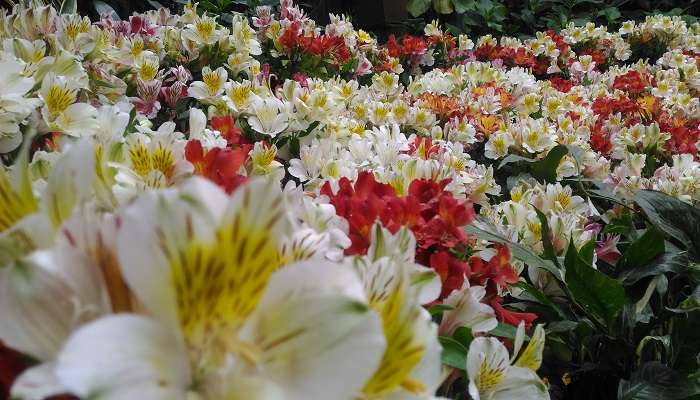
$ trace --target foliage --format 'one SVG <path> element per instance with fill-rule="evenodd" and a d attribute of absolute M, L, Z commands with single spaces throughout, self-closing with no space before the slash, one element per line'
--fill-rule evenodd
<path fill-rule="evenodd" d="M 407 6 L 408 13 L 419 20 L 429 21 L 437 17 L 448 26 L 453 34 L 463 34 L 478 35 L 487 34 L 521 36 L 532 36 L 535 32 L 551 29 L 562 29 L 571 23 L 582 25 L 588 22 L 607 24 L 612 30 L 625 20 L 641 20 L 647 15 L 662 13 L 669 15 L 684 15 L 689 22 L 695 21 L 700 12 L 700 4 L 695 0 L 686 2 L 668 1 L 651 2 L 643 0 L 523 0 L 409 0 Z"/>

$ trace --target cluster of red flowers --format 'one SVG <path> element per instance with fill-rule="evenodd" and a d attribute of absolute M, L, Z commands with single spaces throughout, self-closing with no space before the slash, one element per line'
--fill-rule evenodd
<path fill-rule="evenodd" d="M 223 148 L 215 147 L 209 150 L 205 151 L 200 141 L 196 139 L 188 140 L 185 149 L 185 158 L 194 165 L 195 174 L 204 176 L 230 193 L 247 180 L 246 176 L 237 173 L 245 162 L 252 147 L 253 146 L 243 141 L 240 128 L 235 127 L 233 117 L 229 116 L 213 117 L 211 121 L 212 128 L 219 131 L 231 147 Z"/>
<path fill-rule="evenodd" d="M 317 35 L 305 35 L 296 20 L 282 34 L 279 39 L 279 43 L 288 51 L 300 50 L 304 53 L 325 58 L 333 65 L 346 65 L 351 59 L 351 54 L 342 36 Z"/>
<path fill-rule="evenodd" d="M 533 68 L 536 64 L 536 59 L 531 53 L 527 52 L 525 48 L 521 47 L 516 49 L 511 47 L 507 47 L 499 45 L 494 45 L 484 44 L 475 49 L 474 56 L 481 61 L 488 61 L 501 60 L 504 65 L 511 67 L 518 66 L 526 68 Z"/>
<path fill-rule="evenodd" d="M 422 57 L 427 51 L 426 41 L 421 37 L 409 35 L 404 35 L 400 44 L 396 39 L 395 35 L 391 34 L 388 39 L 386 45 L 388 53 L 391 57 Z"/>
<path fill-rule="evenodd" d="M 548 79 L 553 88 L 559 91 L 564 93 L 568 93 L 572 89 L 575 84 L 574 82 L 570 80 L 564 79 L 558 76 L 555 76 L 549 79 Z"/>
<path fill-rule="evenodd" d="M 696 124 L 691 128 L 685 125 L 676 124 L 672 125 L 661 122 L 660 127 L 662 131 L 670 133 L 671 137 L 666 144 L 667 150 L 674 154 L 696 154 L 698 151 L 696 144 L 700 139 L 700 130 Z"/>
<path fill-rule="evenodd" d="M 364 171 L 360 173 L 354 185 L 348 178 L 341 178 L 338 191 L 334 194 L 328 181 L 321 189 L 321 194 L 328 196 L 338 215 L 346 219 L 349 225 L 349 236 L 353 245 L 345 251 L 346 255 L 366 254 L 371 242 L 372 227 L 377 220 L 393 234 L 405 225 L 416 237 L 416 262 L 429 266 L 440 276 L 442 283 L 441 299 L 463 286 L 466 278 L 471 284 L 484 285 L 487 289 L 486 300 L 495 310 L 499 320 L 516 326 L 521 320 L 529 324 L 538 316 L 534 314 L 512 312 L 501 305 L 503 300 L 499 290 L 518 281 L 518 274 L 510 264 L 510 253 L 507 246 L 498 244 L 494 248 L 496 254 L 487 261 L 475 256 L 465 259 L 458 254 L 467 254 L 470 247 L 469 239 L 462 229 L 474 220 L 474 211 L 470 203 L 458 200 L 444 189 L 450 180 L 436 181 L 421 178 L 410 183 L 407 196 L 398 196 L 390 185 L 377 182 L 371 172 Z"/>
<path fill-rule="evenodd" d="M 649 78 L 644 76 L 639 72 L 635 70 L 631 70 L 623 75 L 618 75 L 615 79 L 613 84 L 613 88 L 625 91 L 633 95 L 638 94 L 644 92 L 649 84 L 653 84 L 653 82 L 649 82 Z"/>
<path fill-rule="evenodd" d="M 334 194 L 328 182 L 323 186 L 321 193 L 329 197 L 336 209 L 336 213 L 346 219 L 349 225 L 349 236 L 353 244 L 346 251 L 347 255 L 365 254 L 370 244 L 372 227 L 376 220 L 393 233 L 405 225 L 413 232 L 417 242 L 416 257 L 418 262 L 433 267 L 441 276 L 443 283 L 443 296 L 460 287 L 464 281 L 465 275 L 469 270 L 468 264 L 453 256 L 451 250 L 463 249 L 468 246 L 468 239 L 462 228 L 474 219 L 474 211 L 470 203 L 456 200 L 451 193 L 444 190 L 449 181 L 438 182 L 423 179 L 411 181 L 407 196 L 398 196 L 390 185 L 377 182 L 371 172 L 364 171 L 360 173 L 354 185 L 346 178 L 340 179 L 338 192 Z"/>

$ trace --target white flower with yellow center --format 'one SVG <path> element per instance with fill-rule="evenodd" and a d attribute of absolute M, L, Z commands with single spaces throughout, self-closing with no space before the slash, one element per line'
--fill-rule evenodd
<path fill-rule="evenodd" d="M 356 397 L 378 364 L 385 345 L 380 320 L 368 306 L 362 286 L 354 271 L 348 266 L 317 260 L 282 266 L 280 240 L 293 232 L 277 184 L 261 180 L 250 182 L 230 196 L 210 182 L 194 177 L 179 189 L 145 193 L 121 213 L 122 224 L 117 239 L 118 256 L 124 278 L 149 315 L 121 314 L 100 319 L 83 327 L 70 337 L 58 357 L 55 371 L 60 385 L 81 398 L 99 396 L 112 399 L 127 399 L 137 393 L 150 399 L 248 399 L 252 398 L 327 399 L 330 392 L 334 398 L 351 400 Z"/>
<path fill-rule="evenodd" d="M 203 102 L 215 102 L 224 92 L 226 82 L 228 78 L 228 74 L 224 68 L 220 67 L 215 70 L 211 70 L 210 66 L 205 66 L 202 70 L 202 81 L 195 81 L 191 83 L 188 92 L 190 96 Z"/>
<path fill-rule="evenodd" d="M 241 113 L 247 112 L 250 105 L 255 98 L 252 87 L 252 83 L 249 81 L 238 82 L 234 81 L 226 82 L 225 89 L 226 93 L 225 100 L 230 109 L 237 115 Z"/>
<path fill-rule="evenodd" d="M 44 106 L 42 109 L 42 114 L 49 130 L 53 131 L 62 132 L 71 136 L 87 136 L 93 134 L 98 127 L 96 118 L 97 112 L 95 108 L 86 103 L 76 102 L 78 89 L 76 85 L 65 77 L 50 73 L 45 76 L 38 96 L 44 101 Z"/>
<path fill-rule="evenodd" d="M 488 141 L 485 146 L 484 153 L 487 158 L 494 159 L 498 159 L 504 157 L 508 154 L 509 147 L 513 144 L 514 141 L 511 135 L 507 132 L 500 131 L 495 133 L 490 136 Z"/>
<path fill-rule="evenodd" d="M 227 29 L 219 25 L 214 18 L 206 15 L 198 16 L 195 14 L 191 23 L 186 25 L 185 29 L 182 32 L 182 38 L 194 43 L 196 47 L 200 47 L 204 45 L 212 45 L 228 34 Z"/>
<path fill-rule="evenodd" d="M 472 341 L 468 351 L 466 368 L 469 379 L 469 395 L 476 400 L 508 400 L 516 398 L 527 399 L 549 399 L 548 390 L 542 381 L 535 372 L 541 364 L 542 351 L 544 344 L 544 330 L 538 325 L 530 342 L 512 366 L 507 348 L 497 339 L 490 337 L 478 337 Z M 514 351 L 516 356 L 522 345 L 524 333 L 521 327 L 516 338 L 516 344 Z"/>
<path fill-rule="evenodd" d="M 444 312 L 440 325 L 439 334 L 443 336 L 451 336 L 458 328 L 463 326 L 470 328 L 472 332 L 488 332 L 495 328 L 498 324 L 494 311 L 490 306 L 481 302 L 486 293 L 484 286 L 472 286 L 471 288 L 466 280 L 463 286 L 460 290 L 454 290 L 442 303 L 454 307 Z"/>
<path fill-rule="evenodd" d="M 151 131 L 147 134 L 139 132 L 130 134 L 127 138 L 125 148 L 126 162 L 110 162 L 110 166 L 117 168 L 118 172 L 115 177 L 117 184 L 114 188 L 115 194 L 120 200 L 127 200 L 137 193 L 149 189 L 155 189 L 169 187 L 176 183 L 193 170 L 192 165 L 184 159 L 185 140 L 182 134 L 174 132 L 175 126 L 173 122 L 164 123 L 157 131 Z"/>
<path fill-rule="evenodd" d="M 276 136 L 287 128 L 289 118 L 286 112 L 284 111 L 285 107 L 282 101 L 274 97 L 266 97 L 262 98 L 258 97 L 251 103 L 251 114 L 248 118 L 248 122 L 253 130 L 265 135 L 272 137 Z"/>
<path fill-rule="evenodd" d="M 437 340 L 437 326 L 432 322 L 428 313 L 420 306 L 436 299 L 440 291 L 440 280 L 433 271 L 417 265 L 413 261 L 415 246 L 415 238 L 407 229 L 403 228 L 393 235 L 377 223 L 373 228 L 372 243 L 366 256 L 356 259 L 356 267 L 365 286 L 371 308 L 377 311 L 382 319 L 387 346 L 378 368 L 363 389 L 363 398 L 374 399 L 417 399 L 433 395 L 442 380 L 440 364 L 440 346 Z"/>

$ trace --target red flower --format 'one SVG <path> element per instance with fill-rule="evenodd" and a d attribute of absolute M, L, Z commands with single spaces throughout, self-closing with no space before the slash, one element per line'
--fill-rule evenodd
<path fill-rule="evenodd" d="M 377 182 L 371 172 L 363 171 L 359 175 L 354 185 L 345 177 L 340 179 L 338 192 L 334 194 L 327 181 L 321 189 L 321 194 L 328 196 L 331 202 L 336 209 L 336 214 L 346 219 L 349 225 L 349 236 L 352 242 L 351 247 L 345 250 L 346 255 L 365 254 L 371 241 L 371 227 L 381 214 L 388 212 L 388 200 L 396 197 L 394 189 L 389 185 Z"/>
<path fill-rule="evenodd" d="M 468 264 L 457 259 L 445 251 L 440 251 L 433 253 L 430 257 L 430 266 L 440 277 L 443 283 L 440 297 L 447 297 L 453 290 L 457 290 L 462 287 L 466 276 L 470 275 L 470 269 Z"/>
<path fill-rule="evenodd" d="M 439 153 L 440 149 L 439 145 L 433 145 L 431 137 L 426 137 L 416 136 L 413 143 L 409 143 L 409 148 L 406 152 L 406 154 L 415 154 L 417 151 L 421 158 L 426 159 L 430 158 L 434 154 Z"/>
<path fill-rule="evenodd" d="M 674 127 L 667 130 L 671 135 L 671 137 L 667 144 L 669 151 L 673 154 L 696 154 L 698 150 L 697 149 L 696 144 L 700 139 L 700 131 L 696 128 L 692 130 L 684 126 Z"/>
<path fill-rule="evenodd" d="M 408 35 L 404 35 L 402 39 L 403 50 L 403 54 L 409 56 L 423 56 L 427 51 L 426 43 L 422 37 Z"/>
<path fill-rule="evenodd" d="M 637 70 L 631 70 L 623 75 L 618 75 L 615 79 L 613 84 L 613 88 L 625 91 L 631 94 L 637 94 L 645 91 L 647 85 L 647 81 Z"/>
<path fill-rule="evenodd" d="M 566 80 L 561 78 L 561 77 L 556 76 L 549 79 L 549 80 L 552 86 L 553 87 L 559 91 L 564 93 L 568 93 L 574 85 L 574 83 L 570 80 Z"/>
<path fill-rule="evenodd" d="M 211 118 L 211 124 L 212 128 L 220 132 L 221 136 L 226 139 L 229 146 L 240 145 L 244 143 L 244 141 L 241 135 L 242 132 L 240 128 L 235 127 L 233 117 L 230 115 L 223 116 L 215 116 Z"/>
<path fill-rule="evenodd" d="M 472 257 L 469 261 L 472 270 L 472 274 L 469 279 L 476 284 L 484 286 L 491 282 L 498 287 L 505 287 L 518 281 L 518 274 L 510 264 L 510 252 L 508 246 L 501 244 L 495 244 L 496 253 L 487 263 L 479 257 Z"/>
<path fill-rule="evenodd" d="M 199 140 L 193 139 L 186 144 L 185 151 L 185 158 L 194 165 L 196 174 L 203 176 L 212 181 L 230 193 L 247 180 L 246 177 L 237 173 L 240 168 L 244 163 L 250 150 L 250 146 L 246 145 L 235 150 L 218 148 L 213 148 L 205 152 Z"/>
<path fill-rule="evenodd" d="M 15 380 L 27 366 L 21 354 L 5 346 L 0 341 L 0 400 L 9 399 L 11 385 Z"/>
<path fill-rule="evenodd" d="M 394 57 L 398 57 L 401 55 L 401 51 L 400 46 L 394 34 L 391 34 L 388 39 L 386 46 L 389 56 Z"/>
<path fill-rule="evenodd" d="M 517 327 L 521 321 L 525 321 L 525 329 L 528 330 L 532 327 L 532 322 L 538 318 L 537 314 L 511 311 L 502 306 L 503 297 L 494 296 L 489 299 L 489 305 L 494 309 L 497 319 L 501 322 Z"/>

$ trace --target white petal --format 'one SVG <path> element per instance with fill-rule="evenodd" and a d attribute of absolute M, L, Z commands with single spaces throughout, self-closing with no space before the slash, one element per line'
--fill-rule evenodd
<path fill-rule="evenodd" d="M 189 121 L 190 135 L 196 135 L 194 136 L 200 135 L 204 130 L 206 126 L 207 119 L 204 113 L 200 110 L 196 108 L 191 108 L 189 115 Z"/>
<path fill-rule="evenodd" d="M 55 374 L 55 362 L 47 362 L 31 368 L 22 373 L 13 384 L 11 391 L 12 398 L 17 398 L 25 400 L 43 400 L 52 396 L 67 393 L 68 391 L 58 380 Z"/>
<path fill-rule="evenodd" d="M 318 261 L 307 261 L 285 267 L 272 277 L 258 308 L 241 333 L 241 337 L 254 341 L 262 348 L 269 347 L 262 355 L 264 373 L 283 389 L 288 399 L 326 399 L 331 392 L 334 399 L 354 399 L 378 365 L 385 347 L 383 331 L 378 316 L 368 308 L 364 301 L 360 283 L 351 268 L 333 263 Z"/>
<path fill-rule="evenodd" d="M 498 386 L 490 398 L 493 400 L 508 400 L 512 399 L 533 400 L 549 400 L 549 394 L 546 387 L 537 375 L 530 369 L 518 367 L 511 367 L 506 374 L 504 381 Z"/>
<path fill-rule="evenodd" d="M 72 146 L 55 165 L 49 176 L 46 189 L 42 197 L 42 205 L 50 217 L 56 228 L 71 215 L 75 206 L 89 198 L 93 192 L 92 186 L 95 175 L 94 160 L 95 160 L 94 145 L 91 139 L 82 139 Z"/>
<path fill-rule="evenodd" d="M 120 314 L 98 320 L 85 326 L 72 335 L 58 356 L 56 372 L 60 382 L 73 393 L 84 398 L 98 397 L 107 400 L 125 400 L 139 398 L 153 400 L 164 399 L 185 399 L 187 388 L 190 384 L 190 375 L 186 350 L 181 341 L 166 328 L 154 321 L 140 316 L 125 314 Z"/>
<path fill-rule="evenodd" d="M 109 311 L 99 277 L 86 258 L 68 249 L 53 249 L 33 253 L 30 257 L 0 269 L 0 320 L 0 338 L 10 346 L 40 360 L 47 360 L 53 358 L 65 340 L 77 326 Z"/>
<path fill-rule="evenodd" d="M 483 297 L 484 288 L 480 286 L 470 287 L 466 281 L 464 285 L 461 289 L 453 291 L 443 303 L 454 307 L 454 309 L 445 311 L 440 326 L 440 331 L 441 335 L 451 335 L 460 327 L 468 327 L 474 332 L 487 332 L 495 328 L 498 323 L 495 317 L 494 310 L 489 306 L 478 301 Z"/>
<path fill-rule="evenodd" d="M 470 345 L 467 357 L 467 371 L 470 381 L 478 381 L 480 373 L 482 372 L 482 364 L 486 364 L 485 368 L 487 371 L 499 369 L 508 369 L 510 365 L 508 351 L 504 345 L 495 338 L 489 337 L 478 337 L 473 340 Z"/>
<path fill-rule="evenodd" d="M 229 197 L 217 186 L 203 178 L 195 177 L 186 181 L 179 190 L 170 190 L 144 193 L 121 213 L 122 224 L 117 240 L 118 254 L 125 280 L 138 298 L 154 316 L 175 329 L 179 329 L 177 314 L 175 291 L 172 282 L 170 261 L 166 255 L 165 250 L 175 254 L 191 240 L 190 235 L 204 241 L 209 240 L 213 237 L 214 231 L 224 209 L 230 202 Z"/>

